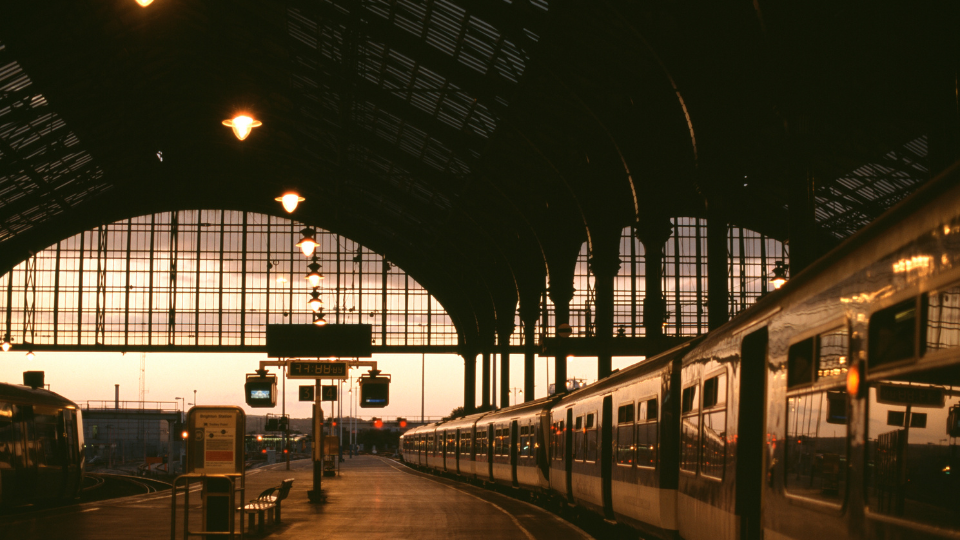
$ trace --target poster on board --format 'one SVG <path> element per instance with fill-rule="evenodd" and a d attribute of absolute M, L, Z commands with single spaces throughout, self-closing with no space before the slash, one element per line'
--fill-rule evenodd
<path fill-rule="evenodd" d="M 206 474 L 241 474 L 243 465 L 243 443 L 245 416 L 242 410 L 237 407 L 211 407 L 206 406 L 192 408 L 188 414 L 188 431 L 191 437 L 188 446 L 187 472 Z"/>

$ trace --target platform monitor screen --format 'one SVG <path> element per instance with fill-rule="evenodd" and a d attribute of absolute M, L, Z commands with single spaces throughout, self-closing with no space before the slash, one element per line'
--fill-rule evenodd
<path fill-rule="evenodd" d="M 250 398 L 260 400 L 271 400 L 271 394 L 270 390 L 257 390 L 255 389 L 250 391 Z"/>

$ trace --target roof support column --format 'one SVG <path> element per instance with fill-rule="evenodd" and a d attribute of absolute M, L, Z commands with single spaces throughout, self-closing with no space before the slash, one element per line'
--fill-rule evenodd
<path fill-rule="evenodd" d="M 510 320 L 498 329 L 498 347 L 500 350 L 500 382 L 501 386 L 500 391 L 500 399 L 501 407 L 509 406 L 509 394 L 511 389 L 510 382 L 510 338 L 515 328 L 512 320 Z"/>
<path fill-rule="evenodd" d="M 791 277 L 803 270 L 817 258 L 817 245 L 816 238 L 817 230 L 815 218 L 815 190 L 816 184 L 814 175 L 809 169 L 803 177 L 792 182 L 790 188 L 788 209 L 789 229 L 789 273 Z"/>
<path fill-rule="evenodd" d="M 707 282 L 707 293 L 708 327 L 713 330 L 723 325 L 729 319 L 728 262 L 727 235 L 728 225 L 723 213 L 718 209 L 716 204 L 711 204 L 708 200 L 707 209 L 708 220 L 707 225 L 707 265 L 708 269 Z"/>
<path fill-rule="evenodd" d="M 523 390 L 525 395 L 524 401 L 534 400 L 536 345 L 536 324 L 540 316 L 539 301 L 539 295 L 533 295 L 521 296 L 519 310 L 523 327 L 524 339 L 524 386 Z"/>
<path fill-rule="evenodd" d="M 662 287 L 663 247 L 672 234 L 672 226 L 668 218 L 659 216 L 647 216 L 647 219 L 638 223 L 636 229 L 637 239 L 644 245 L 645 265 L 645 297 L 643 301 L 643 321 L 646 337 L 649 342 L 648 351 L 648 357 L 662 350 L 663 325 L 666 313 L 666 308 Z"/>
<path fill-rule="evenodd" d="M 491 354 L 489 348 L 484 348 L 481 354 L 482 358 L 482 402 L 481 406 L 482 410 L 489 410 L 491 407 Z"/>
<path fill-rule="evenodd" d="M 612 370 L 611 340 L 613 336 L 614 300 L 614 281 L 620 269 L 619 247 L 620 231 L 616 231 L 612 234 L 598 235 L 594 242 L 594 251 L 589 261 L 591 271 L 595 278 L 596 325 L 595 329 L 598 349 L 598 380 L 609 376 Z"/>
<path fill-rule="evenodd" d="M 461 353 L 464 359 L 465 368 L 464 385 L 464 412 L 471 415 L 476 409 L 476 358 L 477 354 L 474 350 Z"/>
<path fill-rule="evenodd" d="M 562 324 L 569 324 L 569 304 L 575 291 L 572 284 L 572 275 L 555 278 L 552 274 L 548 291 L 550 298 L 554 304 L 555 314 L 555 324 L 557 328 Z M 561 394 L 566 392 L 567 367 L 567 355 L 562 346 L 558 345 L 558 352 L 555 358 L 555 393 Z"/>

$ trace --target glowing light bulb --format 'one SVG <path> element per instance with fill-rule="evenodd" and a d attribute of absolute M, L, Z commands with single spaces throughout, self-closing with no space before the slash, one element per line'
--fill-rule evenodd
<path fill-rule="evenodd" d="M 223 120 L 222 124 L 228 127 L 231 127 L 236 137 L 242 141 L 248 137 L 253 128 L 261 126 L 261 122 L 245 115 L 239 115 L 231 119 Z"/>
<path fill-rule="evenodd" d="M 315 313 L 319 312 L 322 308 L 323 302 L 321 298 L 319 298 L 319 293 L 315 290 L 311 295 L 310 301 L 308 300 L 307 304 L 311 309 Z"/>
<path fill-rule="evenodd" d="M 30 361 L 34 360 L 35 356 L 35 354 L 31 351 L 29 351 L 26 355 L 28 361 Z"/>
<path fill-rule="evenodd" d="M 281 203 L 283 207 L 288 213 L 292 213 L 297 207 L 299 203 L 304 201 L 305 199 L 296 193 L 290 192 L 276 198 L 275 200 Z"/>
<path fill-rule="evenodd" d="M 146 7 L 151 4 L 154 0 L 136 0 L 137 3 L 142 7 Z"/>
<path fill-rule="evenodd" d="M 7 340 L 5 340 L 0 347 L 1 349 L 2 347 L 3 352 L 7 352 L 9 351 L 11 347 L 11 343 Z"/>

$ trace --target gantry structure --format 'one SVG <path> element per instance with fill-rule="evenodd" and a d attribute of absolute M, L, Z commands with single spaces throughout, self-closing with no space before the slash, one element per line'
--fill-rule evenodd
<path fill-rule="evenodd" d="M 294 291 L 308 261 L 292 256 L 300 227 L 319 229 L 326 309 L 339 322 L 373 322 L 376 346 L 385 351 L 456 351 L 466 359 L 465 405 L 473 407 L 477 356 L 483 361 L 482 405 L 489 405 L 491 353 L 508 365 L 511 351 L 524 354 L 526 396 L 533 398 L 533 360 L 537 354 L 556 356 L 558 388 L 563 388 L 566 354 L 597 356 L 599 378 L 609 373 L 612 355 L 645 356 L 722 324 L 766 292 L 776 262 L 795 274 L 959 158 L 957 4 L 945 1 L 918 5 L 823 2 L 797 4 L 534 0 L 209 0 L 156 0 L 145 7 L 130 2 L 8 2 L 0 7 L 0 276 L 0 328 L 16 348 L 257 350 L 266 322 L 307 322 L 306 291 Z M 263 122 L 242 142 L 220 123 L 242 111 Z M 273 199 L 292 189 L 306 199 L 291 216 Z M 501 404 L 511 383 L 501 384 Z"/>

